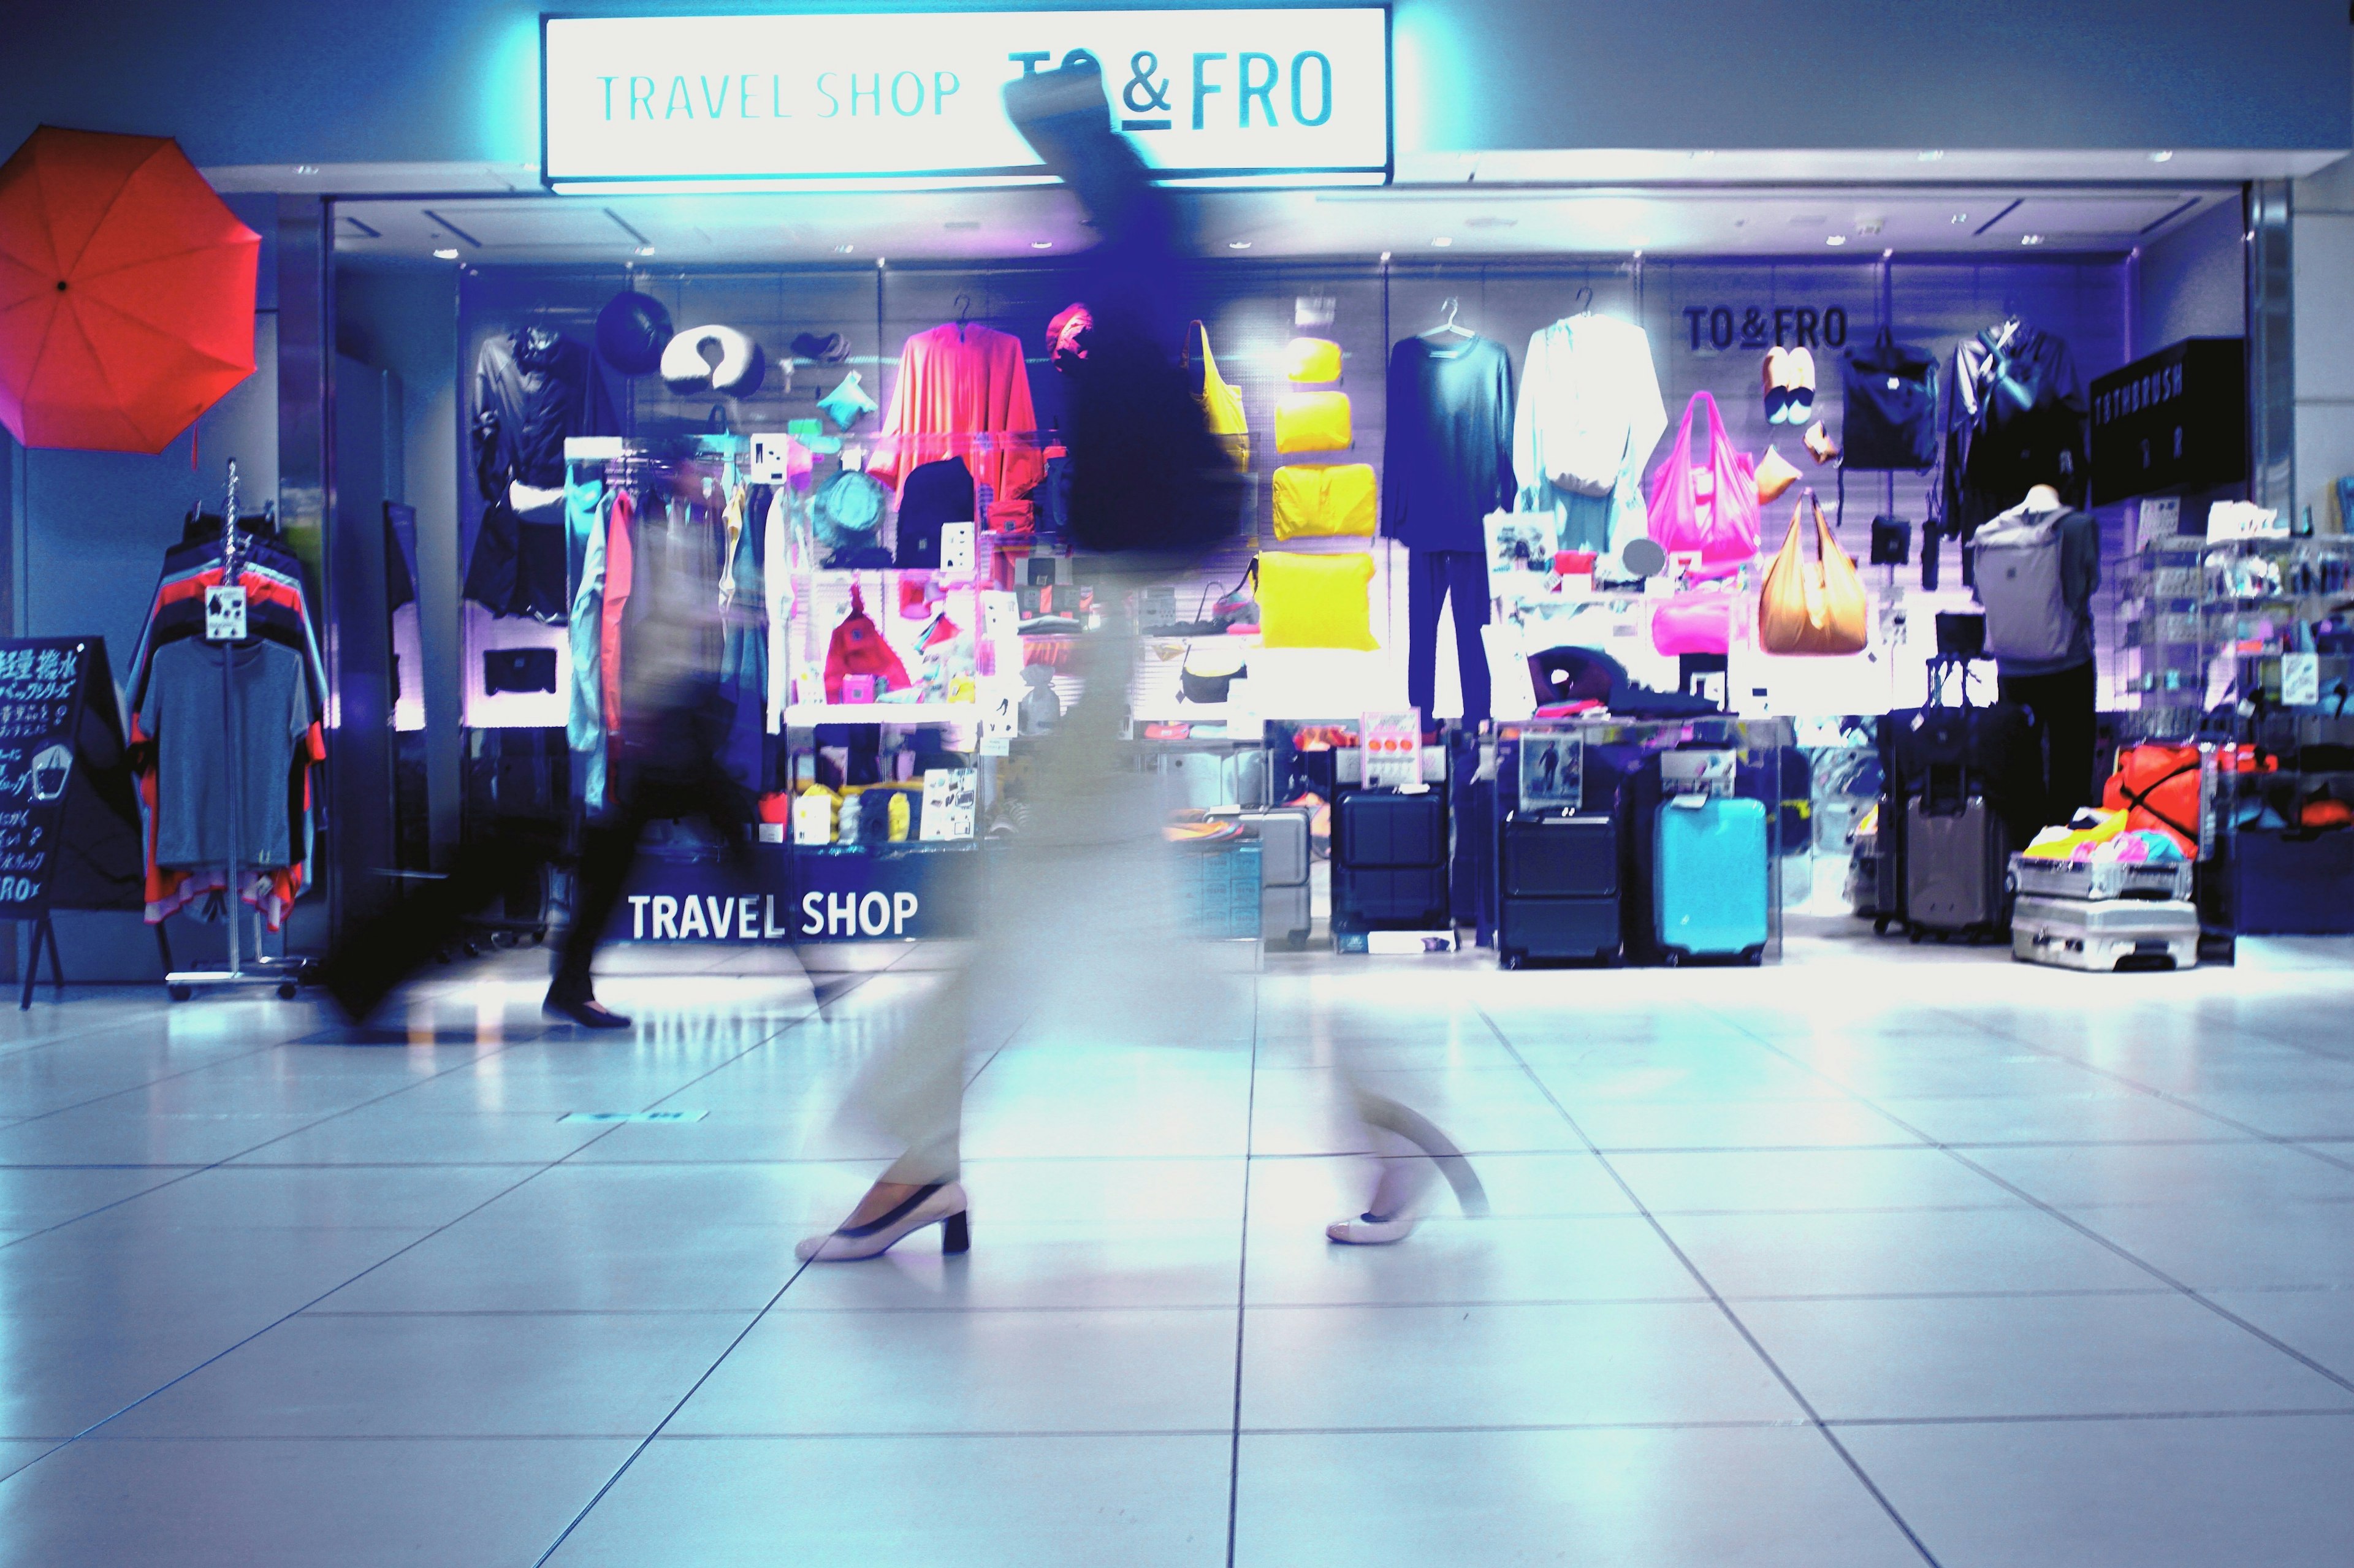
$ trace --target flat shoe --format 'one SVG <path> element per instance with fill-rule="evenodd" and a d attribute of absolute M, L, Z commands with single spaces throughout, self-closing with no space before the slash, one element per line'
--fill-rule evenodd
<path fill-rule="evenodd" d="M 1354 1218 L 1337 1221 L 1326 1226 L 1328 1238 L 1334 1242 L 1348 1245 L 1389 1245 L 1405 1239 L 1416 1226 L 1418 1216 L 1409 1209 L 1386 1217 L 1367 1213 Z"/>
<path fill-rule="evenodd" d="M 1788 351 L 1790 398 L 1783 422 L 1804 427 L 1813 417 L 1817 380 L 1816 366 L 1810 351 L 1803 346 Z"/>
<path fill-rule="evenodd" d="M 618 1030 L 631 1028 L 632 1021 L 629 1016 L 617 1013 L 596 1001 L 592 995 L 565 996 L 552 991 L 543 1001 L 543 1013 L 548 1016 L 564 1018 L 582 1027 L 596 1030 Z"/>
<path fill-rule="evenodd" d="M 1764 401 L 1767 422 L 1776 424 L 1787 422 L 1791 384 L 1789 360 L 1787 351 L 1777 346 L 1767 349 L 1763 366 Z"/>

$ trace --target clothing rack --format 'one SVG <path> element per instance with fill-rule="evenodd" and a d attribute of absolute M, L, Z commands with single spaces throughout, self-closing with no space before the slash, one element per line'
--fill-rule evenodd
<path fill-rule="evenodd" d="M 261 985 L 274 986 L 281 999 L 293 999 L 303 961 L 287 955 L 273 959 L 262 954 L 261 916 L 257 909 L 253 968 L 247 968 L 241 948 L 239 874 L 243 847 L 239 842 L 244 812 L 242 768 L 234 764 L 242 741 L 235 718 L 234 658 L 225 655 L 221 662 L 225 740 L 233 764 L 228 770 L 229 788 L 228 855 L 226 883 L 227 962 L 224 969 L 168 971 L 164 979 L 173 1001 L 188 1000 L 196 989 Z M 241 588 L 240 533 L 238 523 L 239 469 L 235 458 L 227 462 L 227 494 L 223 510 L 222 588 Z M 221 639 L 225 646 L 234 648 L 235 642 Z"/>

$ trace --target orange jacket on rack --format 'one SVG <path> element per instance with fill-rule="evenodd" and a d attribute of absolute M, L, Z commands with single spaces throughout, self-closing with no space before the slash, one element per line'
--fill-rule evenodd
<path fill-rule="evenodd" d="M 995 503 L 1003 503 L 1025 495 L 1044 476 L 1044 462 L 1034 436 L 1036 422 L 1020 339 L 977 323 L 947 323 L 910 336 L 906 342 L 869 472 L 898 488 L 914 467 L 952 454 L 964 457 L 978 483 L 991 486 Z M 969 438 L 982 435 L 1019 435 L 1021 440 L 982 443 Z"/>

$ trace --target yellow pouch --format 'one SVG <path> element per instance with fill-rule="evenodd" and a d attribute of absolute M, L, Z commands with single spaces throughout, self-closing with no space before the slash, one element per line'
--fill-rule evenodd
<path fill-rule="evenodd" d="M 1301 537 L 1371 536 L 1376 530 L 1376 484 L 1374 470 L 1368 464 L 1327 465 L 1299 464 L 1278 467 L 1272 477 L 1274 535 L 1278 542 Z"/>
<path fill-rule="evenodd" d="M 2039 833 L 2025 853 L 2030 859 L 2073 860 L 2079 846 L 2094 846 L 2110 841 L 2126 832 L 2130 813 L 2123 810 L 2111 810 L 2086 807 L 2077 814 L 2076 822 L 2083 822 L 2087 816 L 2099 819 L 2086 826 L 2048 827 Z"/>
<path fill-rule="evenodd" d="M 1275 424 L 1278 453 L 1285 454 L 1346 450 L 1353 444 L 1349 399 L 1346 394 L 1335 392 L 1292 392 L 1278 398 Z"/>
<path fill-rule="evenodd" d="M 1371 632 L 1369 590 L 1373 569 L 1373 556 L 1364 553 L 1330 554 L 1266 552 L 1258 556 L 1255 564 L 1263 645 L 1268 648 L 1332 648 L 1372 650 L 1378 647 Z"/>
<path fill-rule="evenodd" d="M 1285 352 L 1286 377 L 1292 383 L 1321 383 L 1340 380 L 1342 373 L 1342 358 L 1340 345 L 1331 340 L 1311 337 L 1299 337 L 1290 341 Z"/>
<path fill-rule="evenodd" d="M 1209 430 L 1225 446 L 1238 468 L 1248 468 L 1249 448 L 1246 419 L 1240 391 L 1221 377 L 1203 323 L 1197 320 L 1190 323 L 1185 364 L 1191 368 L 1197 354 L 1204 378 L 1197 396 L 1204 410 Z"/>

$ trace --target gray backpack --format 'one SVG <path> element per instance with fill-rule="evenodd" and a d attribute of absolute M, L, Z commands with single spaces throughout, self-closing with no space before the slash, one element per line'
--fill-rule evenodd
<path fill-rule="evenodd" d="M 2047 661 L 2063 658 L 2071 652 L 2075 626 L 2062 589 L 2061 528 L 2065 510 L 2044 514 L 2007 514 L 1979 525 L 1971 540 L 1976 593 L 1985 611 L 1986 652 L 1996 659 Z"/>

